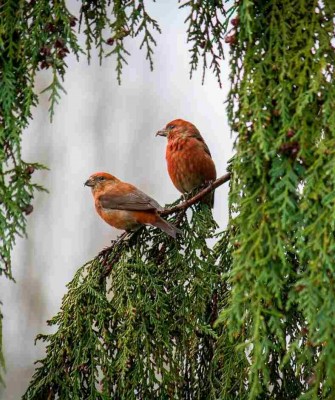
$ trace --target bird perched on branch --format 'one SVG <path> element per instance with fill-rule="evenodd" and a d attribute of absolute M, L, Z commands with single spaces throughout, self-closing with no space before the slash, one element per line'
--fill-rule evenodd
<path fill-rule="evenodd" d="M 85 185 L 91 187 L 96 210 L 102 219 L 110 225 L 118 229 L 129 231 L 134 230 L 143 225 L 151 225 L 159 228 L 166 233 L 176 239 L 176 234 L 182 232 L 171 224 L 160 217 L 157 212 L 163 209 L 156 201 L 129 183 L 123 182 L 111 174 L 103 172 L 99 172 L 90 176 Z"/>
<path fill-rule="evenodd" d="M 181 119 L 177 119 L 168 123 L 165 128 L 157 132 L 155 136 L 166 136 L 168 141 L 166 151 L 166 158 L 169 175 L 175 187 L 182 193 L 187 193 L 216 179 L 216 169 L 208 147 L 205 142 L 198 129 L 191 123 Z M 209 194 L 204 201 L 213 208 L 214 200 L 214 193 Z"/>

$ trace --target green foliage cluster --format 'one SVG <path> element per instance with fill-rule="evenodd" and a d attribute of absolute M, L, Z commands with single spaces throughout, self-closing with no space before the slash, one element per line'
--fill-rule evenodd
<path fill-rule="evenodd" d="M 140 48 L 145 48 L 146 52 L 146 57 L 149 61 L 151 70 L 153 67 L 153 46 L 157 46 L 153 34 L 154 31 L 161 32 L 160 28 L 156 20 L 149 15 L 143 0 L 132 1 L 126 0 L 120 0 L 116 1 L 104 0 L 98 2 L 94 0 L 82 0 L 80 19 L 80 24 L 86 37 L 86 48 L 88 60 L 90 60 L 92 47 L 97 48 L 100 62 L 102 62 L 103 58 L 112 55 L 116 55 L 116 63 L 117 79 L 121 84 L 121 75 L 124 64 L 127 64 L 126 58 L 129 54 L 125 47 L 124 39 L 128 36 L 133 38 L 141 34 L 142 38 Z M 108 46 L 111 46 L 111 50 L 107 50 Z M 106 31 L 109 36 L 106 36 Z"/>
<path fill-rule="evenodd" d="M 37 163 L 27 163 L 22 159 L 21 150 L 21 139 L 22 131 L 26 128 L 31 117 L 31 110 L 37 103 L 37 96 L 34 90 L 34 80 L 37 69 L 53 65 L 53 83 L 49 88 L 51 92 L 51 105 L 56 101 L 60 87 L 59 76 L 63 76 L 65 69 L 65 63 L 63 59 L 67 50 L 64 43 L 69 42 L 76 51 L 74 35 L 70 26 L 70 15 L 67 11 L 64 2 L 3 0 L 0 5 L 0 274 L 12 279 L 11 262 L 11 253 L 17 235 L 21 236 L 26 234 L 26 218 L 33 210 L 31 203 L 36 190 L 44 190 L 40 185 L 31 182 L 31 177 L 35 170 L 46 168 Z M 0 345 L 0 364 L 3 365 L 2 349 Z"/>
<path fill-rule="evenodd" d="M 59 329 L 53 334 L 40 336 L 47 344 L 47 356 L 41 360 L 24 399 L 60 398 L 65 399 L 153 398 L 266 399 L 332 400 L 335 392 L 335 285 L 335 214 L 335 142 L 334 29 L 335 7 L 333 0 L 239 1 L 226 11 L 222 1 L 183 1 L 180 7 L 189 7 L 188 38 L 195 45 L 191 49 L 191 74 L 202 56 L 204 68 L 208 67 L 206 56 L 212 56 L 211 67 L 219 80 L 219 61 L 222 57 L 222 41 L 231 13 L 236 11 L 232 29 L 224 41 L 231 45 L 231 89 L 228 101 L 228 111 L 232 129 L 237 133 L 236 152 L 231 164 L 230 219 L 228 230 L 220 234 L 213 249 L 205 240 L 213 236 L 215 225 L 208 209 L 198 205 L 188 218 L 180 214 L 184 236 L 175 242 L 153 229 L 144 229 L 132 235 L 128 242 L 118 242 L 80 269 L 71 283 L 60 312 L 50 323 Z M 22 28 L 16 23 L 1 37 L 6 37 L 8 53 L 1 65 L 4 84 L 0 89 L 0 111 L 7 110 L 4 127 L 2 165 L 10 163 L 7 171 L 18 171 L 18 197 L 25 199 L 19 204 L 29 204 L 29 167 L 20 158 L 20 134 L 36 101 L 32 88 L 32 72 L 39 68 L 51 68 L 55 80 L 49 88 L 51 95 L 51 113 L 58 95 L 65 66 L 64 59 L 69 49 L 78 55 L 80 51 L 72 31 L 76 19 L 67 13 L 64 1 L 7 2 L 0 12 L 12 13 L 12 22 L 21 17 L 27 3 L 32 16 L 26 19 Z M 152 66 L 152 52 L 155 41 L 149 29 L 160 31 L 157 23 L 146 13 L 143 1 L 91 1 L 82 1 L 80 21 L 86 35 L 86 47 L 89 58 L 92 46 L 99 48 L 100 61 L 104 55 L 116 54 L 118 78 L 126 61 L 125 38 L 143 34 L 148 59 Z M 40 39 L 31 32 L 20 52 L 11 50 L 13 39 L 21 29 L 25 32 L 31 26 L 44 37 L 47 45 L 33 46 Z M 12 59 L 9 71 L 16 71 L 23 79 L 6 85 L 11 76 L 3 66 Z M 24 54 L 28 67 L 23 68 L 18 54 Z M 50 18 L 47 26 L 37 20 L 44 21 L 44 8 Z M 29 87 L 25 95 L 12 91 Z M 3 87 L 12 95 L 1 96 Z M 22 196 L 22 187 L 26 188 L 26 197 Z"/>
<path fill-rule="evenodd" d="M 334 75 L 335 55 L 333 46 L 335 6 L 333 1 L 289 0 L 265 2 L 243 0 L 238 4 L 238 25 L 234 31 L 235 39 L 231 41 L 231 73 L 232 87 L 229 97 L 229 117 L 234 131 L 238 132 L 235 155 L 232 162 L 232 176 L 230 198 L 230 220 L 232 255 L 232 267 L 227 275 L 229 291 L 227 308 L 220 314 L 220 320 L 235 345 L 235 349 L 247 364 L 248 375 L 236 398 L 242 398 L 248 392 L 247 399 L 333 399 L 335 391 L 335 339 L 335 261 L 335 112 L 335 94 Z M 240 368 L 238 361 L 230 368 Z"/>
<path fill-rule="evenodd" d="M 231 16 L 235 11 L 237 6 L 234 2 L 228 7 L 224 4 L 228 1 L 216 0 L 193 0 L 189 1 L 181 2 L 180 8 L 189 7 L 191 11 L 185 21 L 188 23 L 187 34 L 188 42 L 192 42 L 192 48 L 190 49 L 191 57 L 191 62 L 190 77 L 192 77 L 192 73 L 197 70 L 200 57 L 203 61 L 203 81 L 204 83 L 205 73 L 208 68 L 212 69 L 221 88 L 222 85 L 221 78 L 221 64 L 224 57 L 224 51 L 223 46 L 224 36 L 228 29 L 229 20 Z M 210 57 L 211 61 L 208 67 L 207 58 Z"/>
<path fill-rule="evenodd" d="M 61 91 L 65 92 L 62 83 L 66 70 L 66 57 L 72 52 L 78 59 L 81 53 L 86 53 L 89 62 L 92 49 L 97 48 L 100 61 L 104 58 L 113 54 L 116 58 L 116 72 L 119 83 L 128 52 L 125 47 L 126 38 L 142 37 L 140 48 L 144 48 L 152 70 L 153 67 L 153 48 L 156 44 L 154 32 L 161 32 L 158 23 L 148 14 L 144 0 L 82 0 L 78 18 L 70 13 L 65 0 L 2 0 L 0 4 L 0 274 L 13 279 L 11 268 L 11 253 L 17 236 L 26 235 L 26 216 L 34 210 L 31 203 L 36 190 L 44 190 L 40 185 L 31 182 L 31 177 L 35 170 L 46 168 L 38 163 L 27 163 L 22 159 L 21 150 L 22 132 L 28 125 L 33 107 L 38 104 L 38 97 L 34 89 L 34 82 L 37 72 L 41 70 L 49 70 L 51 77 L 50 85 L 44 89 L 49 95 L 51 120 L 55 111 L 55 105 L 59 102 Z M 82 30 L 86 38 L 84 49 L 79 46 L 78 36 Z M 220 38 L 220 22 L 216 20 L 214 38 Z M 216 8 L 222 12 L 222 1 L 210 7 L 212 14 Z M 196 68 L 197 60 L 193 60 L 192 68 Z M 0 361 L 2 356 L 0 345 Z"/>
<path fill-rule="evenodd" d="M 59 100 L 66 67 L 66 57 L 71 52 L 78 57 L 83 50 L 79 47 L 76 29 L 77 18 L 68 11 L 65 1 L 51 2 L 47 0 L 18 1 L 8 0 L 0 4 L 0 74 L 1 78 L 0 95 L 0 197 L 1 204 L 0 245 L 0 272 L 11 278 L 10 254 L 17 235 L 25 234 L 26 216 L 32 209 L 30 204 L 35 190 L 43 190 L 40 186 L 31 183 L 30 178 L 34 170 L 44 168 L 37 163 L 28 165 L 21 158 L 21 137 L 23 129 L 27 127 L 33 107 L 37 105 L 37 96 L 34 90 L 34 80 L 37 72 L 43 68 L 51 71 L 51 84 L 45 89 L 50 95 L 50 114 L 53 118 L 55 106 Z M 102 2 L 101 6 L 97 6 L 95 1 L 83 1 L 80 13 L 80 21 L 86 35 L 86 48 L 89 59 L 92 43 L 99 48 L 100 58 L 104 52 L 102 46 L 114 45 L 103 38 L 107 27 L 115 38 L 114 51 L 117 55 L 118 65 L 122 62 L 121 52 L 128 22 L 132 21 L 132 32 L 134 36 L 145 30 L 144 42 L 148 44 L 152 37 L 148 27 L 148 22 L 157 28 L 157 23 L 146 13 L 143 2 L 131 15 L 126 17 L 123 1 L 115 2 L 111 8 L 110 2 Z M 150 55 L 152 50 L 149 45 L 148 50 Z M 121 72 L 118 68 L 118 77 Z"/>
<path fill-rule="evenodd" d="M 230 258 L 223 259 L 227 241 L 225 236 L 213 249 L 207 245 L 207 239 L 213 238 L 216 225 L 207 206 L 197 205 L 191 212 L 188 220 L 184 212 L 177 216 L 183 227 L 183 236 L 176 242 L 157 229 L 142 229 L 125 242 L 119 242 L 102 252 L 93 260 L 79 269 L 71 283 L 62 303 L 61 310 L 48 324 L 57 326 L 58 330 L 51 335 L 40 335 L 39 339 L 47 341 L 47 354 L 38 367 L 24 399 L 111 399 L 161 399 L 165 398 L 184 399 L 204 398 L 213 399 L 218 398 L 223 377 L 221 371 L 222 358 L 215 358 L 214 354 L 222 328 L 213 329 L 213 325 L 225 299 L 226 289 L 221 276 L 229 269 Z M 237 378 L 232 369 L 230 378 L 236 382 Z"/>

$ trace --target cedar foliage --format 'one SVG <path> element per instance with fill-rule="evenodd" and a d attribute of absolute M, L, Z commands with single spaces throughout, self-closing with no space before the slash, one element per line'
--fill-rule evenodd
<path fill-rule="evenodd" d="M 153 49 L 156 44 L 154 34 L 160 31 L 158 23 L 148 14 L 144 0 L 82 0 L 78 17 L 69 13 L 66 0 L 1 0 L 0 5 L 0 175 L 0 275 L 13 280 L 11 265 L 11 253 L 17 237 L 26 235 L 26 217 L 33 212 L 32 201 L 36 191 L 46 191 L 43 187 L 31 181 L 34 171 L 47 168 L 39 163 L 27 163 L 22 159 L 21 148 L 22 131 L 28 126 L 33 107 L 38 105 L 38 97 L 34 89 L 34 80 L 39 70 L 50 70 L 51 81 L 44 91 L 49 94 L 51 121 L 64 88 L 62 84 L 67 67 L 66 58 L 71 51 L 78 59 L 81 54 L 85 54 L 90 62 L 92 49 L 96 48 L 101 63 L 104 57 L 114 56 L 116 60 L 116 78 L 121 84 L 121 74 L 129 55 L 126 46 L 126 42 L 136 37 L 140 37 L 140 46 L 144 51 L 152 70 L 153 66 Z M 209 41 L 221 35 L 220 20 L 224 10 L 223 1 L 214 2 L 208 1 L 208 8 L 199 10 L 207 15 L 206 19 L 200 22 L 205 31 L 196 37 L 199 41 L 205 34 Z M 182 2 L 181 6 L 190 7 L 190 12 L 199 12 L 197 2 Z M 84 33 L 86 39 L 84 48 L 80 47 L 78 37 L 80 31 Z M 4 363 L 0 339 L 0 381 Z M 216 48 L 220 48 L 220 42 L 213 42 L 211 53 L 214 57 Z M 214 26 L 208 16 L 217 12 L 217 20 Z M 205 59 L 207 52 L 202 50 L 200 56 Z M 189 37 L 189 41 L 195 42 L 195 48 L 198 44 L 193 37 Z M 0 311 L 0 338 L 2 318 Z M 220 70 L 216 64 L 216 74 Z"/>
<path fill-rule="evenodd" d="M 182 211 L 177 218 L 183 227 L 183 238 L 175 241 L 156 229 L 142 229 L 130 237 L 129 241 L 117 243 L 102 252 L 92 261 L 80 268 L 68 286 L 68 292 L 63 299 L 61 310 L 48 324 L 58 326 L 56 333 L 49 335 L 40 335 L 39 338 L 47 342 L 47 355 L 40 363 L 24 398 L 29 399 L 59 398 L 64 399 L 129 399 L 174 398 L 178 399 L 217 398 L 220 392 L 222 379 L 220 358 L 215 359 L 214 354 L 219 335 L 223 334 L 222 328 L 212 329 L 218 312 L 223 306 L 226 290 L 222 276 L 229 268 L 229 258 L 222 263 L 222 249 L 226 255 L 227 236 L 223 235 L 213 250 L 207 245 L 206 239 L 213 237 L 216 225 L 207 206 L 198 205 L 191 211 L 189 220 Z M 237 379 L 235 370 L 230 373 Z"/>
<path fill-rule="evenodd" d="M 331 1 L 286 0 L 267 2 L 257 1 L 241 1 L 238 10 L 239 22 L 231 55 L 231 87 L 228 110 L 232 127 L 238 134 L 236 153 L 231 166 L 233 175 L 230 194 L 230 227 L 234 231 L 231 269 L 227 275 L 229 290 L 227 307 L 221 312 L 220 321 L 235 344 L 235 351 L 248 361 L 248 377 L 242 391 L 247 390 L 249 399 L 333 399 L 335 391 L 335 338 L 335 235 L 335 135 L 334 34 L 335 3 Z M 240 368 L 237 362 L 229 368 Z"/>

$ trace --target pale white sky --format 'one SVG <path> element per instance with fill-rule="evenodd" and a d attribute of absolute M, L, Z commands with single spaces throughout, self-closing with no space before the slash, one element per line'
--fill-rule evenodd
<path fill-rule="evenodd" d="M 232 140 L 227 122 L 225 101 L 229 88 L 227 60 L 222 63 L 222 90 L 218 86 L 215 77 L 207 73 L 205 85 L 201 86 L 201 71 L 189 80 L 189 58 L 185 24 L 186 10 L 178 10 L 177 1 L 165 0 L 158 3 L 147 2 L 150 13 L 157 18 L 163 31 L 161 35 L 156 35 L 158 46 L 154 54 L 155 70 L 151 73 L 144 52 L 139 51 L 140 40 L 127 39 L 127 47 L 131 54 L 128 65 L 124 70 L 121 87 L 117 85 L 114 58 L 107 59 L 101 68 L 94 55 L 90 67 L 83 56 L 78 64 L 72 55 L 67 59 L 69 67 L 64 85 L 68 95 L 63 95 L 52 124 L 49 124 L 47 96 L 42 96 L 40 105 L 34 112 L 34 120 L 23 136 L 23 153 L 26 161 L 45 163 L 51 170 L 35 173 L 32 179 L 48 188 L 49 194 L 39 194 L 33 202 L 34 211 L 28 218 L 28 239 L 19 239 L 13 255 L 13 273 L 17 284 L 0 279 L 0 289 L 4 318 L 4 342 L 7 370 L 6 379 L 7 389 L 0 389 L 0 399 L 17 400 L 22 396 L 34 371 L 33 362 L 43 356 L 44 344 L 33 345 L 37 333 L 51 332 L 45 321 L 58 312 L 67 284 L 81 265 L 92 258 L 120 232 L 113 229 L 96 216 L 90 190 L 82 185 L 90 174 L 97 171 L 105 171 L 134 184 L 162 204 L 175 200 L 179 195 L 168 177 L 165 161 L 165 139 L 155 136 L 155 132 L 175 118 L 182 118 L 190 121 L 196 125 L 206 140 L 216 164 L 218 177 L 226 172 L 226 162 L 232 155 Z M 227 222 L 227 206 L 228 184 L 216 190 L 214 216 L 223 229 Z M 38 77 L 37 86 L 39 91 L 48 85 L 49 74 L 45 72 Z M 77 2 L 70 0 L 73 11 L 78 7 Z M 226 56 L 230 50 L 226 47 Z"/>

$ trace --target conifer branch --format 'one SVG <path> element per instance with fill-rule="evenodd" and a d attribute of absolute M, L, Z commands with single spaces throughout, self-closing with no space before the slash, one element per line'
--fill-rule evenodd
<path fill-rule="evenodd" d="M 192 78 L 193 72 L 197 70 L 201 59 L 202 59 L 202 83 L 204 83 L 206 69 L 211 69 L 216 78 L 220 88 L 222 87 L 221 76 L 221 65 L 224 58 L 223 39 L 227 32 L 230 19 L 236 10 L 237 6 L 237 2 L 233 2 L 230 6 L 226 5 L 227 1 L 221 0 L 194 0 L 190 1 L 179 0 L 180 8 L 186 8 L 190 11 L 185 21 L 188 25 L 187 32 L 187 42 L 192 44 L 189 51 L 191 56 L 190 67 L 190 77 Z M 207 58 L 211 59 L 210 64 Z"/>
<path fill-rule="evenodd" d="M 17 236 L 26 236 L 26 217 L 34 211 L 31 203 L 36 191 L 44 190 L 40 185 L 33 183 L 31 177 L 34 171 L 46 167 L 37 163 L 26 164 L 21 156 L 22 133 L 32 117 L 32 108 L 37 106 L 39 100 L 34 85 L 39 70 L 49 70 L 53 78 L 44 90 L 49 94 L 50 107 L 49 112 L 51 121 L 61 95 L 65 90 L 62 85 L 67 68 L 66 59 L 71 52 L 76 58 L 85 53 L 89 62 L 93 48 L 97 50 L 100 63 L 104 58 L 113 55 L 116 59 L 116 77 L 120 84 L 122 70 L 129 54 L 126 48 L 127 41 L 141 38 L 140 48 L 144 50 L 152 70 L 153 68 L 153 55 L 157 34 L 161 33 L 159 23 L 148 13 L 145 0 L 100 0 L 82 0 L 79 15 L 72 15 L 65 0 L 54 1 L 42 0 L 17 1 L 3 0 L 0 9 L 0 153 L 0 275 L 14 280 L 11 269 L 11 255 Z M 220 11 L 224 8 L 222 1 L 209 3 L 210 9 L 202 7 L 196 11 L 196 20 L 189 20 L 188 39 L 194 43 L 191 66 L 193 71 L 197 66 L 197 47 L 212 55 L 211 67 L 218 78 L 220 67 L 218 61 L 222 52 L 222 36 L 225 29 L 221 24 L 222 18 L 228 20 Z M 207 27 L 205 48 L 201 36 L 197 35 L 192 25 Z M 81 29 L 86 39 L 83 47 L 78 39 Z M 193 10 L 192 6 L 188 1 L 185 5 Z M 1 360 L 1 342 L 0 344 L 0 362 Z"/>
<path fill-rule="evenodd" d="M 208 245 L 206 239 L 214 237 L 217 226 L 208 207 L 200 204 L 187 215 L 182 209 L 173 223 L 182 217 L 183 236 L 175 242 L 156 228 L 140 229 L 132 234 L 126 242 L 126 232 L 110 247 L 79 269 L 68 286 L 68 293 L 64 296 L 60 312 L 47 323 L 57 328 L 51 335 L 38 335 L 37 339 L 46 341 L 46 357 L 38 362 L 35 373 L 23 399 L 28 400 L 46 399 L 52 393 L 53 398 L 84 398 L 88 400 L 98 400 L 114 398 L 138 400 L 172 398 L 176 399 L 199 398 L 215 399 L 220 398 L 221 382 L 227 380 L 221 373 L 221 358 L 214 355 L 217 344 L 225 350 L 226 345 L 222 335 L 222 327 L 213 327 L 213 321 L 224 302 L 225 284 L 221 274 L 230 266 L 228 235 L 223 235 L 214 248 Z M 228 374 L 228 379 L 234 380 L 240 376 L 241 367 Z M 233 389 L 227 392 L 233 394 Z"/>
<path fill-rule="evenodd" d="M 231 35 L 225 38 L 231 49 L 231 90 L 228 97 L 228 116 L 233 130 L 238 134 L 232 166 L 234 173 L 229 195 L 230 226 L 235 228 L 229 245 L 233 247 L 231 268 L 226 275 L 230 288 L 225 309 L 219 314 L 219 321 L 225 326 L 238 357 L 232 365 L 223 364 L 225 370 L 237 368 L 241 359 L 249 364 L 246 384 L 235 392 L 238 398 L 243 398 L 246 392 L 248 400 L 265 399 L 332 399 L 335 392 L 335 375 L 332 367 L 335 353 L 334 333 L 335 327 L 335 291 L 331 289 L 335 278 L 334 260 L 335 256 L 335 177 L 334 50 L 332 44 L 334 36 L 334 2 L 329 0 L 322 2 L 309 0 L 269 2 L 241 0 L 238 4 L 237 15 L 231 22 L 234 27 Z"/>
<path fill-rule="evenodd" d="M 153 49 L 156 44 L 154 33 L 161 33 L 158 22 L 148 14 L 144 0 L 129 1 L 125 0 L 112 1 L 102 0 L 99 4 L 93 0 L 83 0 L 79 16 L 71 15 L 65 1 L 53 2 L 31 0 L 23 4 L 7 0 L 0 11 L 2 27 L 0 37 L 4 50 L 0 57 L 0 72 L 3 82 L 0 92 L 0 217 L 13 222 L 13 228 L 3 223 L 0 229 L 0 272 L 5 270 L 5 276 L 11 276 L 11 252 L 14 245 L 16 236 L 25 234 L 25 208 L 22 203 L 30 203 L 27 193 L 33 196 L 36 190 L 40 190 L 39 185 L 31 186 L 27 180 L 19 179 L 15 175 L 25 165 L 21 157 L 21 137 L 23 129 L 27 127 L 31 116 L 31 109 L 38 104 L 38 97 L 34 89 L 35 77 L 39 70 L 47 69 L 51 70 L 53 78 L 51 83 L 43 90 L 49 93 L 50 106 L 49 110 L 51 120 L 61 95 L 65 90 L 62 85 L 67 68 L 66 59 L 70 52 L 78 58 L 85 51 L 89 62 L 93 46 L 97 48 L 100 60 L 112 54 L 116 56 L 116 64 L 117 78 L 120 84 L 122 68 L 127 62 L 126 57 L 128 53 L 123 42 L 142 35 L 141 47 L 145 48 L 151 69 L 153 68 Z M 197 54 L 203 52 L 204 61 L 207 53 L 212 55 L 213 59 L 211 66 L 219 81 L 220 65 L 215 61 L 223 57 L 222 40 L 234 6 L 226 11 L 222 0 L 215 2 L 210 1 L 205 4 L 182 1 L 180 7 L 187 7 L 190 12 L 188 19 L 188 40 L 193 43 L 191 70 L 196 70 L 198 63 Z M 86 36 L 85 50 L 80 45 L 77 36 L 81 28 Z M 8 181 L 18 181 L 17 196 L 13 198 Z M 36 163 L 34 169 L 44 168 Z M 206 29 L 203 34 L 199 33 L 202 28 Z M 76 26 L 79 18 L 79 30 Z M 204 69 L 208 65 L 204 62 Z M 10 169 L 13 176 L 9 176 Z M 13 163 L 15 168 L 11 169 Z"/>
<path fill-rule="evenodd" d="M 182 203 L 175 206 L 171 208 L 164 209 L 164 210 L 160 212 L 160 215 L 165 216 L 184 210 L 185 210 L 202 199 L 203 198 L 208 194 L 220 186 L 224 183 L 230 180 L 231 176 L 231 173 L 227 173 L 208 185 L 208 186 L 203 189 L 195 195 Z"/>

